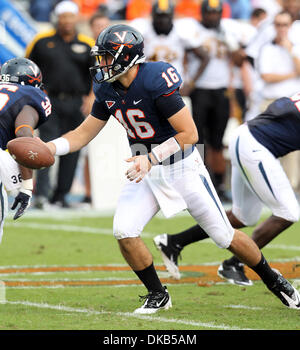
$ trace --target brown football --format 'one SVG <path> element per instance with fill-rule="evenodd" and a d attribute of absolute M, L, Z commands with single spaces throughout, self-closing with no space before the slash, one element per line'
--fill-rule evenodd
<path fill-rule="evenodd" d="M 55 163 L 55 159 L 46 145 L 40 140 L 36 138 L 26 137 L 19 137 L 12 140 L 7 143 L 7 148 L 9 152 L 16 162 L 25 167 L 33 169 L 40 169 L 49 167 Z"/>

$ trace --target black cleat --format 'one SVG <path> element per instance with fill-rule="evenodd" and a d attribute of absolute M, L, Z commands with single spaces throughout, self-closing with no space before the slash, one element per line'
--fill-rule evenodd
<path fill-rule="evenodd" d="M 230 283 L 238 285 L 246 286 L 250 286 L 254 283 L 246 277 L 244 270 L 244 265 L 241 263 L 229 264 L 225 261 L 219 266 L 218 271 L 218 275 L 222 278 L 227 279 Z"/>
<path fill-rule="evenodd" d="M 144 296 L 140 296 L 140 300 L 145 300 L 144 304 L 139 308 L 134 311 L 134 313 L 139 314 L 151 314 L 155 313 L 160 310 L 164 309 L 166 310 L 172 307 L 172 304 L 171 299 L 166 287 L 164 287 L 164 291 L 149 292 L 148 294 Z"/>
<path fill-rule="evenodd" d="M 174 279 L 179 280 L 181 276 L 179 271 L 178 264 L 178 258 L 180 254 L 181 249 L 177 249 L 169 244 L 168 234 L 163 234 L 155 237 L 154 238 L 154 243 L 157 248 L 161 252 L 162 258 L 167 270 L 171 275 Z"/>
<path fill-rule="evenodd" d="M 283 304 L 290 308 L 295 309 L 300 309 L 300 296 L 298 291 L 281 275 L 279 271 L 274 271 L 278 273 L 278 278 L 276 282 L 271 286 L 267 286 L 269 290 L 279 298 Z"/>

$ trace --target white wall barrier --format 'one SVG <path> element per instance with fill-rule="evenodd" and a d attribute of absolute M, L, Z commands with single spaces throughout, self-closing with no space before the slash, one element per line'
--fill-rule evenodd
<path fill-rule="evenodd" d="M 125 172 L 130 165 L 124 161 L 131 156 L 130 148 L 125 130 L 117 120 L 113 117 L 111 117 L 104 128 L 88 146 L 89 163 L 92 194 L 92 198 L 93 208 L 102 211 L 110 211 L 115 210 L 120 191 L 125 182 Z"/>

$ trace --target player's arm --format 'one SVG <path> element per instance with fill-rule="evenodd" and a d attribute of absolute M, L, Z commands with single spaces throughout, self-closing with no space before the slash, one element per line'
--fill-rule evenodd
<path fill-rule="evenodd" d="M 53 155 L 62 155 L 73 152 L 77 151 L 89 143 L 103 128 L 106 124 L 108 120 L 102 120 L 97 118 L 90 114 L 77 128 L 63 135 L 59 138 L 51 141 L 47 143 L 47 145 Z"/>
<path fill-rule="evenodd" d="M 152 149 L 151 153 L 145 156 L 144 155 L 132 157 L 127 160 L 129 162 L 134 162 L 133 166 L 128 169 L 126 173 L 127 178 L 131 181 L 136 180 L 136 182 L 140 182 L 145 175 L 149 172 L 152 166 L 159 164 L 174 154 L 180 151 L 184 151 L 191 147 L 198 141 L 198 132 L 189 109 L 185 105 L 177 89 L 172 94 L 164 95 L 159 97 L 156 102 L 156 106 L 161 114 L 166 118 L 177 133 L 175 136 L 170 138 L 159 145 Z"/>
<path fill-rule="evenodd" d="M 185 83 L 181 89 L 181 94 L 185 96 L 188 96 L 195 87 L 195 83 L 202 74 L 206 68 L 209 62 L 210 58 L 208 51 L 203 47 L 199 46 L 201 47 L 191 49 L 186 52 L 190 51 L 193 52 L 196 57 L 200 60 L 200 64 L 197 70 L 194 75 L 194 76 L 190 77 L 190 79 L 186 85 Z M 189 63 L 188 61 L 187 64 Z"/>
<path fill-rule="evenodd" d="M 33 179 L 32 181 L 33 174 L 32 170 L 19 165 L 20 170 L 22 179 L 22 182 L 20 190 L 14 201 L 14 202 L 11 208 L 13 210 L 19 206 L 15 215 L 14 214 L 14 219 L 17 219 L 23 215 L 25 211 L 30 205 L 30 201 L 32 196 L 33 184 Z M 15 121 L 15 133 L 16 137 L 33 137 L 33 133 L 35 128 L 38 124 L 39 116 L 38 112 L 32 107 L 28 105 L 25 105 L 20 112 L 17 117 Z"/>

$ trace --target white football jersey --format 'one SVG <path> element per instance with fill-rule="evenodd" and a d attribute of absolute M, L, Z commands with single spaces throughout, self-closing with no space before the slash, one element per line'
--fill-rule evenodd
<path fill-rule="evenodd" d="M 208 51 L 210 58 L 207 66 L 201 76 L 197 80 L 195 84 L 197 88 L 210 89 L 216 89 L 228 87 L 230 83 L 231 71 L 229 56 L 229 52 L 238 49 L 239 44 L 235 34 L 235 22 L 231 19 L 231 25 L 227 25 L 226 19 L 221 19 L 220 30 L 206 28 L 199 22 L 198 26 L 200 33 L 201 40 L 200 44 Z M 195 74 L 199 66 L 199 61 L 195 60 L 193 54 L 189 54 L 188 65 L 192 76 Z"/>
<path fill-rule="evenodd" d="M 173 65 L 182 77 L 184 80 L 184 62 L 185 50 L 195 48 L 200 46 L 200 35 L 198 27 L 198 22 L 192 18 L 175 19 L 173 23 L 174 24 L 172 29 L 168 35 L 158 35 L 155 31 L 153 27 L 151 18 L 138 18 L 130 22 L 130 25 L 140 31 L 144 38 L 145 46 L 145 54 L 148 61 L 164 61 Z"/>

